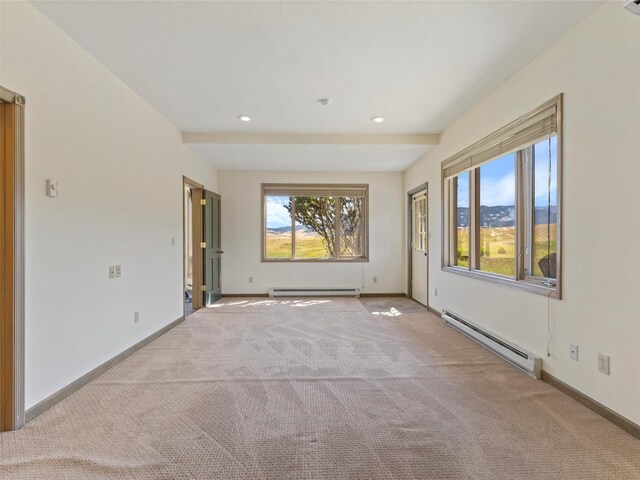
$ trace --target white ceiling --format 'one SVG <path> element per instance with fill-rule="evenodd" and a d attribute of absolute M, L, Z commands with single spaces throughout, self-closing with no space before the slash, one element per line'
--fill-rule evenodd
<path fill-rule="evenodd" d="M 431 146 L 423 145 L 246 145 L 223 145 L 195 144 L 190 147 L 203 157 L 208 159 L 221 170 L 267 170 L 290 171 L 403 171 L 414 161 L 428 151 Z"/>
<path fill-rule="evenodd" d="M 34 2 L 35 6 L 184 132 L 289 133 L 360 133 L 377 134 L 439 133 L 465 111 L 483 98 L 601 3 L 577 1 L 447 2 L 100 2 L 71 1 L 67 2 Z M 426 146 L 338 147 L 198 145 L 193 147 L 221 169 L 288 169 L 327 170 L 328 163 L 338 170 L 403 170 L 430 147 Z M 332 98 L 332 104 L 323 108 L 315 100 L 324 97 Z M 369 121 L 376 114 L 388 118 L 382 125 Z M 236 117 L 242 113 L 254 118 L 250 123 L 239 122 Z"/>

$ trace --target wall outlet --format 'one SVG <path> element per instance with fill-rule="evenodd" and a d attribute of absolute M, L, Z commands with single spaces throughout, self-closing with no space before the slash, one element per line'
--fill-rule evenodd
<path fill-rule="evenodd" d="M 435 296 L 438 296 L 438 290 L 439 289 L 435 288 L 434 293 Z"/>
<path fill-rule="evenodd" d="M 572 344 L 570 344 L 569 347 L 569 358 L 575 361 L 578 361 L 578 345 Z"/>
<path fill-rule="evenodd" d="M 373 278 L 373 283 L 377 283 L 378 279 L 377 275 L 376 277 L 375 275 Z"/>
<path fill-rule="evenodd" d="M 599 353 L 598 354 L 598 371 L 607 375 L 611 374 L 610 373 L 610 357 L 606 355 Z"/>
<path fill-rule="evenodd" d="M 121 265 L 116 265 L 115 268 L 115 276 L 117 277 L 121 277 Z"/>
<path fill-rule="evenodd" d="M 115 278 L 115 266 L 109 266 L 109 279 L 111 279 Z"/>
<path fill-rule="evenodd" d="M 248 279 L 249 284 L 250 283 L 253 283 L 253 278 L 251 275 Z"/>
<path fill-rule="evenodd" d="M 134 324 L 140 323 L 139 322 L 139 311 L 135 311 L 134 314 Z"/>

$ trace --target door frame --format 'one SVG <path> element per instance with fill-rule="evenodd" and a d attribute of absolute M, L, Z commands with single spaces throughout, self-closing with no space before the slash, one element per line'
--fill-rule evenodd
<path fill-rule="evenodd" d="M 183 175 L 182 189 L 183 209 L 183 235 L 182 239 L 183 249 L 182 261 L 183 269 L 183 288 L 181 293 L 183 305 L 183 316 L 187 314 L 184 305 L 184 298 L 186 287 L 186 277 L 185 260 L 187 251 L 184 240 L 187 232 L 187 219 L 185 213 L 186 208 L 185 195 L 185 188 L 188 187 L 192 190 L 192 230 L 191 234 L 193 255 L 192 262 L 192 307 L 194 312 L 204 306 L 202 290 L 203 280 L 203 259 L 201 243 L 203 237 L 202 210 L 201 201 L 203 197 L 204 186 Z"/>
<path fill-rule="evenodd" d="M 0 213 L 1 256 L 0 287 L 0 431 L 16 430 L 24 425 L 25 417 L 24 346 L 25 302 L 24 229 L 25 207 L 24 198 L 25 194 L 24 123 L 25 97 L 0 86 L 0 119 L 2 123 L 0 144 L 3 151 L 0 174 L 2 209 Z"/>
<path fill-rule="evenodd" d="M 430 235 L 429 222 L 430 218 L 429 211 L 429 183 L 426 182 L 408 191 L 407 196 L 407 241 L 408 263 L 407 295 L 409 299 L 413 299 L 413 280 L 412 276 L 413 272 L 413 266 L 412 262 L 413 258 L 413 208 L 412 201 L 414 195 L 424 190 L 426 192 L 427 214 L 427 252 L 429 251 L 430 243 Z M 426 307 L 429 308 L 429 271 L 430 255 L 427 253 L 427 302 Z"/>

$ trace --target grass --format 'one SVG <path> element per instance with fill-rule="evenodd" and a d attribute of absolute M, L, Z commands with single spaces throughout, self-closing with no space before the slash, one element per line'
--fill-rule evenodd
<path fill-rule="evenodd" d="M 515 276 L 516 241 L 515 234 L 515 227 L 480 227 L 480 270 L 508 276 Z M 543 276 L 538 264 L 540 259 L 547 255 L 548 251 L 556 252 L 556 243 L 554 239 L 548 247 L 546 240 L 549 226 L 551 238 L 556 239 L 557 224 L 545 225 L 535 225 L 533 247 L 533 275 Z M 458 229 L 458 256 L 456 264 L 467 269 L 469 265 L 469 242 L 468 229 Z"/>
<path fill-rule="evenodd" d="M 296 258 L 327 258 L 329 255 L 325 242 L 319 235 L 307 233 L 303 234 L 296 232 Z M 292 249 L 291 234 L 288 232 L 283 234 L 276 234 L 268 233 L 266 240 L 266 257 L 271 259 L 292 258 Z"/>

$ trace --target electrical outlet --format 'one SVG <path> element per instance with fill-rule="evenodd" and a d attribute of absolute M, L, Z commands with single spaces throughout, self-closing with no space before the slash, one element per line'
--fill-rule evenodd
<path fill-rule="evenodd" d="M 572 344 L 570 344 L 569 347 L 569 358 L 575 361 L 578 361 L 578 345 Z"/>
<path fill-rule="evenodd" d="M 137 324 L 139 321 L 139 311 L 135 311 L 134 314 L 134 324 Z"/>
<path fill-rule="evenodd" d="M 607 375 L 611 374 L 610 373 L 610 357 L 606 355 L 599 353 L 598 354 L 598 371 Z"/>
<path fill-rule="evenodd" d="M 248 279 L 249 284 L 250 283 L 253 283 L 253 278 L 251 275 Z"/>
<path fill-rule="evenodd" d="M 115 266 L 109 266 L 109 279 L 111 279 L 115 278 Z"/>
<path fill-rule="evenodd" d="M 121 277 L 121 265 L 116 265 L 115 268 L 115 276 L 117 277 Z"/>
<path fill-rule="evenodd" d="M 435 288 L 435 293 L 434 291 L 435 296 L 438 296 L 438 290 L 439 289 Z"/>
<path fill-rule="evenodd" d="M 375 275 L 373 278 L 373 283 L 377 283 L 378 279 L 377 275 L 376 277 Z"/>

